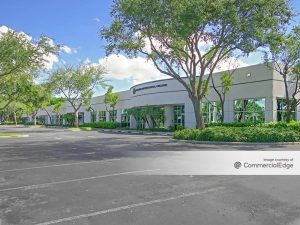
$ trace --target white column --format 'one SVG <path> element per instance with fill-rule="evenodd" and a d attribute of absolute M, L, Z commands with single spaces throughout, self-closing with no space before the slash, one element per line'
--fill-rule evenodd
<path fill-rule="evenodd" d="M 130 128 L 132 129 L 136 129 L 136 121 L 134 117 L 135 116 L 130 115 Z"/>
<path fill-rule="evenodd" d="M 234 101 L 230 99 L 229 99 L 225 101 L 224 106 L 224 122 L 226 123 L 233 122 L 234 120 Z"/>
<path fill-rule="evenodd" d="M 166 128 L 170 128 L 169 127 L 174 125 L 174 107 L 170 105 L 168 105 L 164 107 L 165 115 L 164 127 Z"/>
<path fill-rule="evenodd" d="M 213 113 L 212 111 L 213 115 L 213 117 L 212 120 L 214 120 L 210 122 L 217 122 L 217 111 L 216 102 L 214 102 L 212 103 L 213 107 L 212 110 L 213 108 Z"/>
<path fill-rule="evenodd" d="M 106 111 L 106 121 L 110 121 L 110 118 L 109 113 L 110 112 Z"/>
<path fill-rule="evenodd" d="M 121 123 L 121 117 L 122 111 L 123 110 L 119 109 L 117 111 L 117 119 L 116 117 L 117 122 Z"/>
<path fill-rule="evenodd" d="M 153 128 L 153 122 L 150 116 L 148 115 L 147 114 L 147 118 L 148 124 L 146 121 L 145 128 Z"/>
<path fill-rule="evenodd" d="M 185 103 L 184 113 L 185 121 L 185 128 L 195 128 L 196 126 L 196 122 L 194 110 L 193 105 L 190 99 L 189 101 Z M 174 119 L 175 121 L 175 118 Z"/>
<path fill-rule="evenodd" d="M 48 114 L 46 118 L 48 118 L 46 120 L 46 124 L 51 124 L 50 117 Z M 53 115 L 51 119 L 53 120 Z"/>
<path fill-rule="evenodd" d="M 275 98 L 266 98 L 265 103 L 265 121 L 268 122 L 276 122 L 277 120 L 277 99 Z"/>
<path fill-rule="evenodd" d="M 85 111 L 83 112 L 84 114 L 83 122 L 86 123 L 90 123 L 91 121 L 91 111 Z"/>
<path fill-rule="evenodd" d="M 300 121 L 300 105 L 297 105 L 296 110 L 296 120 L 299 121 Z"/>

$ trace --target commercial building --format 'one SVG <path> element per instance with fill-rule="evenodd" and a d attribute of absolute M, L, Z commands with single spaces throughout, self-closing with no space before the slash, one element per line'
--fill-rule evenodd
<path fill-rule="evenodd" d="M 120 96 L 120 100 L 113 113 L 109 108 L 107 109 L 104 103 L 104 96 L 98 96 L 91 99 L 92 111 L 86 111 L 86 107 L 83 105 L 79 111 L 79 123 L 85 123 L 99 121 L 117 121 L 128 127 L 133 128 L 161 127 L 182 126 L 189 128 L 195 127 L 195 119 L 193 106 L 184 87 L 179 82 L 174 79 L 165 79 L 148 82 L 133 86 L 128 91 L 119 92 Z M 282 76 L 275 71 L 263 64 L 259 64 L 237 69 L 234 73 L 233 78 L 233 83 L 228 94 L 226 96 L 224 118 L 224 122 L 243 121 L 279 121 L 284 120 L 286 113 L 285 90 Z M 220 100 L 215 90 L 211 87 L 204 101 L 203 107 L 205 122 L 209 123 L 218 121 L 220 117 Z M 151 106 L 153 113 L 163 114 L 151 119 L 151 114 L 144 117 L 132 116 L 128 115 L 128 109 L 134 108 L 138 110 Z M 48 112 L 42 110 L 38 112 L 39 122 L 50 123 L 49 113 L 52 118 L 52 123 L 58 123 L 59 116 L 51 111 L 51 107 L 49 107 Z M 62 108 L 60 114 L 72 113 L 74 109 L 66 102 Z M 221 89 L 221 81 L 220 83 L 221 72 L 213 75 L 216 86 Z M 296 108 L 293 113 L 293 118 L 300 121 L 300 108 Z M 290 92 L 293 88 L 293 81 L 289 82 Z"/>

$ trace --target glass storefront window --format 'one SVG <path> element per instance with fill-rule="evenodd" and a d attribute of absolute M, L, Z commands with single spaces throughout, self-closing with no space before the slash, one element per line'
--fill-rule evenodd
<path fill-rule="evenodd" d="M 47 122 L 48 116 L 44 115 L 40 115 L 42 116 L 38 116 L 37 119 L 37 124 L 43 124 L 41 125 L 47 124 L 48 120 Z"/>
<path fill-rule="evenodd" d="M 234 120 L 240 122 L 245 121 L 260 122 L 264 122 L 265 120 L 265 100 L 266 99 L 263 98 L 259 99 L 243 99 L 235 100 L 234 103 Z"/>
<path fill-rule="evenodd" d="M 205 124 L 206 123 L 211 123 L 220 122 L 221 114 L 222 112 L 221 107 L 221 103 L 219 102 L 204 102 L 202 105 L 203 115 Z"/>
<path fill-rule="evenodd" d="M 121 117 L 121 126 L 124 127 L 129 128 L 130 126 L 130 116 L 128 114 L 127 109 L 123 109 L 125 110 L 122 110 Z"/>
<path fill-rule="evenodd" d="M 174 126 L 176 130 L 178 126 L 184 127 L 185 125 L 185 114 L 184 116 L 185 112 L 184 105 L 178 105 L 174 106 Z"/>
<path fill-rule="evenodd" d="M 78 121 L 79 125 L 85 124 L 84 123 L 84 112 L 79 112 L 78 115 Z"/>
<path fill-rule="evenodd" d="M 96 122 L 97 114 L 97 112 L 96 111 L 92 111 L 91 113 L 90 111 L 91 121 L 92 122 Z"/>
<path fill-rule="evenodd" d="M 277 99 L 277 121 L 286 121 L 287 115 L 287 103 L 286 99 L 282 99 L 281 98 Z M 296 113 L 295 106 L 292 110 L 291 116 L 291 120 L 296 120 Z"/>
<path fill-rule="evenodd" d="M 109 113 L 109 121 L 113 121 L 113 122 L 117 120 L 117 110 L 110 110 Z"/>
<path fill-rule="evenodd" d="M 99 116 L 98 114 L 99 120 L 99 121 L 104 122 L 106 121 L 106 111 L 99 111 Z"/>

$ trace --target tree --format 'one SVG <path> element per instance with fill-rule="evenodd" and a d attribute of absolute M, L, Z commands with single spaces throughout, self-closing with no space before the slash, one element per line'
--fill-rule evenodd
<path fill-rule="evenodd" d="M 47 57 L 57 54 L 59 50 L 59 46 L 53 44 L 53 40 L 45 36 L 40 37 L 38 41 L 31 39 L 27 34 L 9 29 L 7 32 L 0 32 L 0 102 L 6 102 L 0 107 L 4 109 L 12 102 L 17 101 L 19 97 L 26 93 L 22 92 L 27 89 L 28 82 L 32 81 L 34 76 L 37 72 L 45 69 L 45 66 L 48 61 Z"/>
<path fill-rule="evenodd" d="M 78 128 L 78 115 L 80 107 L 84 104 L 89 104 L 91 98 L 94 92 L 92 91 L 99 85 L 103 87 L 105 85 L 103 76 L 105 72 L 104 68 L 100 66 L 83 65 L 81 66 L 68 66 L 64 68 L 59 68 L 55 70 L 52 74 L 50 78 L 50 83 L 54 84 L 55 93 L 58 94 L 63 95 L 66 100 L 70 103 L 74 110 L 74 126 Z"/>
<path fill-rule="evenodd" d="M 104 102 L 106 109 L 106 110 L 109 114 L 111 119 L 112 118 L 114 121 L 114 115 L 115 107 L 120 100 L 120 95 L 117 93 L 113 93 L 113 86 L 109 86 L 106 93 L 104 97 Z M 112 110 L 108 110 L 108 106 L 107 108 L 108 105 Z"/>
<path fill-rule="evenodd" d="M 62 107 L 65 101 L 65 99 L 63 98 L 59 98 L 59 101 L 58 101 L 53 105 L 52 112 L 56 113 L 58 116 L 59 125 L 61 125 L 62 111 Z"/>
<path fill-rule="evenodd" d="M 226 71 L 222 72 L 220 79 L 220 87 L 217 87 L 214 81 L 214 77 L 212 76 L 211 78 L 212 86 L 214 90 L 217 94 L 219 98 L 221 105 L 221 113 L 220 118 L 221 122 L 224 122 L 224 111 L 225 105 L 226 95 L 230 90 L 231 87 L 233 83 L 233 77 L 235 70 L 236 72 L 236 67 L 233 68 Z"/>
<path fill-rule="evenodd" d="M 0 33 L 0 78 L 11 74 L 28 73 L 32 73 L 44 69 L 47 60 L 46 56 L 48 56 L 51 54 L 57 54 L 60 46 L 52 45 L 53 41 L 49 37 L 43 36 L 37 41 L 33 41 L 29 36 L 22 32 L 18 32 L 10 29 L 4 33 Z"/>
<path fill-rule="evenodd" d="M 30 87 L 33 82 L 34 78 L 32 74 L 25 73 L 20 75 L 18 74 L 12 74 L 8 76 L 3 77 L 0 81 L 0 104 L 1 102 L 0 110 L 3 110 L 13 102 L 20 102 L 25 97 L 28 92 Z"/>
<path fill-rule="evenodd" d="M 296 96 L 299 92 L 300 70 L 300 26 L 295 26 L 288 34 L 284 31 L 274 33 L 269 42 L 269 52 L 265 52 L 265 64 L 272 69 L 278 72 L 282 76 L 284 83 L 285 91 L 286 109 L 287 113 L 286 118 L 286 122 L 290 123 L 293 109 L 300 103 L 299 98 L 297 101 Z"/>
<path fill-rule="evenodd" d="M 134 117 L 136 121 L 142 121 L 142 123 L 146 123 L 149 129 L 150 128 L 158 128 L 162 125 L 163 125 L 165 118 L 165 114 L 164 107 L 156 106 L 145 106 L 143 107 L 135 107 L 128 109 L 127 114 L 132 116 Z"/>
<path fill-rule="evenodd" d="M 28 90 L 28 92 L 24 101 L 24 103 L 26 106 L 26 110 L 25 110 L 28 115 L 31 115 L 35 126 L 37 123 L 36 117 L 39 110 L 43 108 L 45 104 L 46 101 L 47 103 L 52 96 L 52 93 L 50 89 L 49 91 L 49 85 L 45 84 L 35 84 L 33 83 Z"/>
<path fill-rule="evenodd" d="M 262 0 L 258 1 L 248 0 L 241 1 L 235 0 L 226 0 L 222 1 L 216 0 L 183 0 L 165 1 L 115 0 L 112 11 L 113 21 L 110 27 L 101 28 L 101 37 L 107 41 L 106 55 L 123 52 L 130 56 L 144 55 L 147 59 L 151 60 L 157 69 L 162 73 L 175 79 L 183 85 L 186 90 L 194 108 L 196 124 L 196 128 L 204 128 L 202 112 L 202 101 L 210 82 L 213 73 L 217 65 L 229 55 L 237 51 L 247 54 L 264 45 L 269 34 L 288 23 L 292 15 L 288 0 Z"/>
<path fill-rule="evenodd" d="M 16 126 L 18 124 L 18 120 L 20 120 L 20 118 L 25 107 L 23 103 L 17 102 L 13 101 L 15 102 L 11 102 L 4 110 L 1 110 L 2 117 L 9 121 L 11 121 L 13 120 Z M 12 118 L 14 119 L 11 119 Z"/>
<path fill-rule="evenodd" d="M 42 108 L 45 112 L 46 110 L 47 115 L 48 115 L 50 120 L 50 124 L 52 124 L 53 120 L 52 122 L 52 117 L 49 111 L 48 107 L 52 107 L 51 111 L 58 113 L 60 112 L 60 109 L 64 102 L 65 102 L 64 98 L 50 97 L 52 98 L 47 99 L 42 106 Z M 60 113 L 59 116 L 60 118 Z"/>

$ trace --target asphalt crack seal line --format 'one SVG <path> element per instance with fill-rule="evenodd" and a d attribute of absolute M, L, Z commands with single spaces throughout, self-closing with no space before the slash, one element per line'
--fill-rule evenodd
<path fill-rule="evenodd" d="M 0 189 L 0 192 L 16 190 L 25 189 L 23 190 L 28 190 L 41 188 L 45 188 L 51 186 L 51 185 L 68 183 L 73 182 L 78 182 L 86 180 L 90 180 L 102 178 L 118 176 L 131 174 L 138 173 L 148 172 L 157 171 L 161 169 L 151 169 L 147 170 L 131 171 L 118 173 L 103 175 L 91 177 L 83 178 L 68 180 L 53 182 L 39 184 L 23 186 L 16 187 L 12 188 Z"/>
<path fill-rule="evenodd" d="M 77 216 L 62 218 L 63 219 L 54 220 L 37 224 L 34 225 L 47 225 L 56 224 L 64 222 L 76 220 L 84 218 L 106 214 L 121 211 L 139 207 L 151 205 L 170 201 L 194 196 L 198 196 L 212 192 L 218 191 L 224 189 L 224 187 L 217 187 L 219 188 L 214 188 L 199 192 L 194 192 L 180 195 L 167 198 L 159 199 L 154 200 L 145 202 L 137 203 L 129 205 L 122 206 L 105 210 L 100 211 L 87 214 L 82 214 Z"/>

